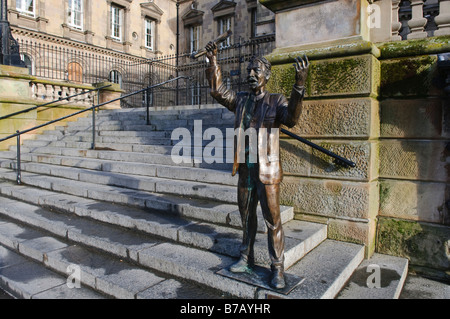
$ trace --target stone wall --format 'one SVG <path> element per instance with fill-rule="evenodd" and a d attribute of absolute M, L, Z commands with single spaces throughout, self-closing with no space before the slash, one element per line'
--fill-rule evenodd
<path fill-rule="evenodd" d="M 353 33 L 348 33 L 337 23 L 327 23 L 327 38 L 315 43 L 314 33 L 305 34 L 309 23 L 325 23 L 320 14 L 328 3 L 312 0 L 260 0 L 277 14 L 277 49 L 267 57 L 273 63 L 273 74 L 269 90 L 289 96 L 294 82 L 293 59 L 306 53 L 311 61 L 311 65 L 303 111 L 299 124 L 290 130 L 358 164 L 355 169 L 345 169 L 335 165 L 332 159 L 290 138 L 283 137 L 281 153 L 285 175 L 282 187 L 282 203 L 294 207 L 297 219 L 314 221 L 328 224 L 328 238 L 366 245 L 366 258 L 374 252 L 407 257 L 414 268 L 450 280 L 450 248 L 449 133 L 449 99 L 444 92 L 444 78 L 437 66 L 438 54 L 450 51 L 450 36 L 429 37 L 425 39 L 380 43 L 371 43 L 371 33 L 364 29 L 368 18 L 362 12 L 366 11 L 367 1 L 352 1 L 332 2 L 337 12 L 344 7 L 356 8 L 348 12 L 355 18 Z M 279 33 L 279 25 L 288 25 L 291 20 L 306 26 L 297 28 L 303 32 Z M 345 15 L 337 13 L 331 21 L 338 21 Z"/>
<path fill-rule="evenodd" d="M 380 202 L 377 245 L 379 252 L 409 257 L 414 268 L 421 270 L 432 268 L 441 272 L 441 276 L 450 279 L 450 227 L 449 201 L 450 197 L 450 173 L 449 169 L 450 153 L 449 101 L 442 91 L 443 76 L 437 68 L 437 54 L 424 53 L 422 41 L 408 41 L 409 49 L 405 52 L 406 42 L 398 45 L 381 46 L 381 83 L 380 106 L 381 111 L 380 160 Z M 438 41 L 449 41 L 448 37 Z M 387 54 L 390 58 L 383 59 Z"/>

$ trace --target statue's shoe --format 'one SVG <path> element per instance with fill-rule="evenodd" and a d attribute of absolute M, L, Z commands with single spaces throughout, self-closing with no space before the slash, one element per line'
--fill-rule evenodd
<path fill-rule="evenodd" d="M 284 289 L 286 286 L 284 271 L 280 269 L 275 269 L 272 274 L 272 279 L 270 284 L 271 286 L 272 287 L 276 289 Z"/>
<path fill-rule="evenodd" d="M 243 273 L 251 271 L 251 267 L 249 264 L 247 259 L 242 257 L 241 257 L 238 262 L 230 266 L 229 270 L 234 273 Z"/>

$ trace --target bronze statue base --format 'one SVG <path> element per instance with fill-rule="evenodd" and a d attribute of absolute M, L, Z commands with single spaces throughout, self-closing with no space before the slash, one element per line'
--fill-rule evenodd
<path fill-rule="evenodd" d="M 233 273 L 227 269 L 223 269 L 217 272 L 216 273 L 222 276 L 229 278 L 252 285 L 258 287 L 279 293 L 284 295 L 288 295 L 292 291 L 304 282 L 305 278 L 296 276 L 291 274 L 285 273 L 285 278 L 286 284 L 285 288 L 281 289 L 276 289 L 270 286 L 270 284 L 272 273 L 270 269 L 257 266 L 255 266 L 247 272 L 243 273 Z"/>

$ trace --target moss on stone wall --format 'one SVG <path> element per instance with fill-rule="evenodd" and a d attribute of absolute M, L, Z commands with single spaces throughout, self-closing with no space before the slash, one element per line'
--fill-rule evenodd
<path fill-rule="evenodd" d="M 436 225 L 397 219 L 385 218 L 380 218 L 378 223 L 377 242 L 377 251 L 380 253 L 404 257 L 408 258 L 413 265 L 438 269 L 446 271 L 450 270 L 450 228 Z"/>
<path fill-rule="evenodd" d="M 414 56 L 418 56 L 426 54 L 435 54 L 442 53 L 450 51 L 450 36 L 441 36 L 437 37 L 433 37 L 424 39 L 419 39 L 404 41 L 398 41 L 383 43 L 377 45 L 380 50 L 381 54 L 381 59 L 386 59 L 402 57 Z"/>
<path fill-rule="evenodd" d="M 383 61 L 381 65 L 381 94 L 383 97 L 406 96 L 427 96 L 432 88 L 432 82 L 436 72 L 437 56 L 428 56 L 411 57 L 401 58 Z"/>
<path fill-rule="evenodd" d="M 310 71 L 306 85 L 306 97 L 311 98 L 345 96 L 353 95 L 364 96 L 377 95 L 377 89 L 373 85 L 379 81 L 375 81 L 374 77 L 378 74 L 377 70 L 379 67 L 378 61 L 370 54 L 343 58 L 335 58 L 316 61 L 311 61 Z M 295 82 L 295 71 L 293 65 L 294 59 L 291 63 L 272 66 L 272 78 L 268 85 L 268 90 L 272 92 L 281 93 L 289 97 Z"/>

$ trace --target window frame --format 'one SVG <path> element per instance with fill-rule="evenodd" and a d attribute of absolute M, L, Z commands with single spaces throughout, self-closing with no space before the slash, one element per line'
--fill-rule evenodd
<path fill-rule="evenodd" d="M 226 32 L 232 28 L 232 16 L 223 16 L 225 17 L 220 17 L 218 20 L 218 34 L 220 35 Z M 229 36 L 225 41 L 221 43 L 219 47 L 220 49 L 227 48 L 231 46 L 231 40 Z M 226 29 L 225 27 L 226 24 Z"/>
<path fill-rule="evenodd" d="M 32 10 L 34 11 L 29 11 L 28 8 L 25 8 L 26 4 L 26 1 L 29 1 L 27 0 L 16 0 L 16 8 L 20 13 L 21 14 L 32 17 L 36 17 L 36 0 L 29 0 L 31 1 L 32 1 Z"/>
<path fill-rule="evenodd" d="M 148 17 L 146 17 L 144 21 L 145 35 L 145 47 L 149 50 L 154 51 L 155 47 L 155 39 L 156 25 L 156 21 Z M 150 34 L 148 31 L 150 30 Z M 150 41 L 150 46 L 149 44 Z M 150 29 L 149 28 L 150 25 Z"/>
<path fill-rule="evenodd" d="M 84 28 L 84 0 L 68 0 L 68 25 L 72 28 L 79 30 L 83 30 Z M 75 6 L 73 6 L 73 5 L 75 1 L 79 1 L 81 7 L 80 11 L 76 11 Z M 75 22 L 76 13 L 80 15 L 79 20 L 79 24 L 78 26 Z"/>
<path fill-rule="evenodd" d="M 111 38 L 118 41 L 122 41 L 123 39 L 124 16 L 124 8 L 114 3 L 111 3 L 110 13 L 111 15 L 110 23 L 111 29 Z M 118 31 L 119 35 L 118 36 L 114 33 Z M 115 22 L 116 18 L 118 18 L 118 23 Z M 119 30 L 115 30 L 117 25 L 118 29 Z"/>
<path fill-rule="evenodd" d="M 200 36 L 201 26 L 199 25 L 191 25 L 189 28 L 189 36 L 190 46 L 189 44 L 190 53 L 198 52 L 200 47 Z"/>
<path fill-rule="evenodd" d="M 122 73 L 118 70 L 116 69 L 114 69 L 110 71 L 109 76 L 109 81 L 116 84 L 119 84 L 120 88 L 122 88 L 123 81 L 123 77 Z"/>

